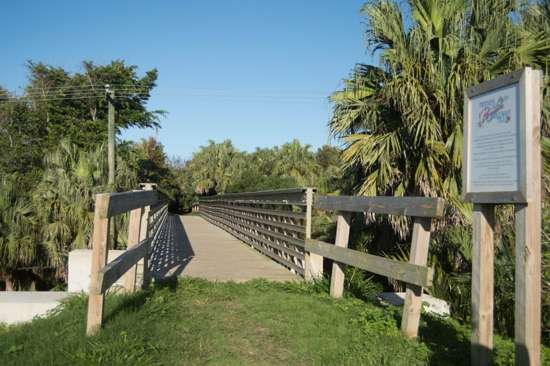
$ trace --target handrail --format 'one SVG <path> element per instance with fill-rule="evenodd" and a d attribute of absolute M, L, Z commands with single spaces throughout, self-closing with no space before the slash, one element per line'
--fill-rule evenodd
<path fill-rule="evenodd" d="M 372 197 L 362 196 L 331 196 L 315 195 L 314 202 L 314 207 L 319 209 L 350 212 L 361 212 L 396 215 L 420 217 L 442 217 L 444 209 L 445 202 L 442 198 L 419 197 L 401 197 L 379 196 Z"/>
<path fill-rule="evenodd" d="M 136 283 L 136 264 L 143 259 L 143 287 L 149 282 L 148 265 L 148 258 L 152 241 L 167 216 L 167 203 L 164 197 L 160 192 L 153 190 L 142 190 L 118 193 L 105 193 L 97 194 L 95 198 L 91 279 L 90 283 L 86 335 L 93 335 L 100 329 L 103 318 L 104 295 L 109 288 L 120 278 L 124 276 L 123 285 L 126 291 L 134 291 Z M 109 224 L 110 218 L 130 211 L 130 217 L 128 227 L 128 241 L 127 250 L 114 260 L 107 264 L 107 259 L 109 235 Z"/>
<path fill-rule="evenodd" d="M 312 195 L 313 188 L 296 188 L 254 192 L 234 193 L 200 198 L 198 211 L 204 219 L 220 227 L 297 274 L 308 277 L 307 254 L 304 250 L 305 240 L 310 234 L 311 202 L 307 197 Z"/>
<path fill-rule="evenodd" d="M 313 207 L 324 210 L 335 211 L 337 215 L 337 231 L 334 245 L 315 240 L 306 240 L 305 248 L 308 252 L 328 258 L 333 260 L 333 264 L 330 288 L 331 297 L 342 297 L 344 284 L 344 265 L 351 265 L 373 273 L 399 280 L 405 282 L 407 287 L 401 327 L 402 333 L 409 338 L 417 337 L 421 310 L 421 299 L 423 288 L 431 286 L 433 277 L 433 269 L 426 266 L 431 232 L 432 219 L 443 216 L 445 204 L 444 200 L 439 198 L 419 197 L 393 197 L 331 196 L 315 195 Z M 409 216 L 413 217 L 413 230 L 409 263 L 364 253 L 348 249 L 351 215 L 356 212 Z"/>

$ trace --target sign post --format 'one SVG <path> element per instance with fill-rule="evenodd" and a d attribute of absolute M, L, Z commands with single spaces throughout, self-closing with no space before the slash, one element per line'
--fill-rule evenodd
<path fill-rule="evenodd" d="M 495 221 L 494 212 L 495 204 L 515 204 L 516 254 L 515 295 L 515 336 L 517 365 L 540 365 L 541 279 L 541 163 L 540 140 L 541 90 L 542 72 L 527 67 L 513 73 L 482 83 L 467 90 L 464 111 L 463 198 L 473 204 L 472 289 L 472 365 L 491 365 L 493 327 L 493 260 L 494 250 L 493 238 Z"/>

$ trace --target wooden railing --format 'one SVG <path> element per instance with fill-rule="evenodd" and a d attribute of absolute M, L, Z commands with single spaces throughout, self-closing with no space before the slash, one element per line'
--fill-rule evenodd
<path fill-rule="evenodd" d="M 337 231 L 334 245 L 316 240 L 307 239 L 305 250 L 333 260 L 333 264 L 330 287 L 330 295 L 337 298 L 343 296 L 344 282 L 344 265 L 350 265 L 377 274 L 405 282 L 407 286 L 401 326 L 402 333 L 409 338 L 417 337 L 422 303 L 421 299 L 423 288 L 432 286 L 433 270 L 426 266 L 427 262 L 432 222 L 432 218 L 442 216 L 445 202 L 438 198 L 410 197 L 367 197 L 329 196 L 315 195 L 313 207 L 319 209 L 337 212 Z M 409 262 L 403 262 L 348 249 L 351 214 L 354 212 L 411 216 L 413 220 L 413 230 Z"/>
<path fill-rule="evenodd" d="M 138 261 L 143 260 L 143 272 L 142 285 L 146 287 L 150 280 L 148 260 L 152 240 L 156 236 L 168 213 L 167 204 L 161 194 L 154 190 L 145 190 L 120 193 L 105 193 L 96 195 L 94 212 L 92 261 L 87 320 L 87 335 L 93 335 L 100 329 L 103 317 L 104 297 L 106 292 L 120 277 L 124 276 L 122 281 L 124 289 L 130 292 L 134 291 L 136 286 L 136 270 Z M 127 250 L 114 260 L 107 264 L 110 219 L 115 216 L 126 212 L 130 212 Z"/>
<path fill-rule="evenodd" d="M 313 190 L 306 188 L 296 188 L 271 191 L 229 194 L 200 198 L 199 214 L 208 221 L 220 227 L 297 274 L 304 276 L 306 272 L 306 254 L 304 250 L 305 239 L 311 237 L 311 198 Z"/>

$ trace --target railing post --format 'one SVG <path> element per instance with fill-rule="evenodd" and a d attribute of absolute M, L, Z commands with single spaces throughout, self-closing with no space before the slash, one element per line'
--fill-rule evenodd
<path fill-rule="evenodd" d="M 350 212 L 338 212 L 337 221 L 337 229 L 336 233 L 335 246 L 340 247 L 347 248 L 348 246 L 350 228 L 351 214 Z M 333 263 L 332 270 L 330 288 L 330 295 L 335 298 L 341 298 L 343 295 L 345 275 L 344 274 L 345 264 L 334 261 Z"/>
<path fill-rule="evenodd" d="M 138 208 L 131 211 L 129 219 L 127 241 L 127 250 L 136 245 L 140 242 L 141 224 L 142 208 Z M 122 284 L 126 292 L 131 292 L 135 291 L 136 285 L 136 273 L 137 265 L 135 265 L 127 271 L 122 280 Z"/>
<path fill-rule="evenodd" d="M 150 241 L 147 245 L 148 247 L 147 251 L 145 255 L 142 260 L 142 282 L 141 287 L 143 289 L 147 288 L 150 283 L 150 272 L 149 263 L 150 249 L 152 244 Z M 149 215 L 151 206 L 145 206 L 142 210 L 140 229 L 140 233 L 139 240 L 140 242 L 148 238 L 149 226 Z M 153 190 L 153 186 L 149 184 L 143 184 L 143 190 Z"/>
<path fill-rule="evenodd" d="M 109 219 L 106 214 L 108 212 L 109 198 L 109 194 L 98 194 L 95 198 L 95 207 L 93 227 L 93 247 L 92 252 L 91 275 L 88 304 L 87 325 L 86 334 L 89 336 L 93 335 L 98 331 L 102 324 L 104 301 L 104 294 L 101 292 L 99 280 L 99 271 L 106 265 L 108 249 Z"/>
<path fill-rule="evenodd" d="M 471 292 L 472 302 L 472 326 L 471 349 L 471 364 L 478 366 L 487 366 L 492 364 L 491 360 L 493 345 L 493 312 L 494 302 L 493 298 L 494 286 L 494 230 L 495 226 L 494 205 L 490 204 L 474 204 L 473 213 L 473 232 L 472 255 L 472 288 Z"/>
<path fill-rule="evenodd" d="M 422 297 L 423 287 L 408 284 L 406 288 L 406 293 L 402 319 L 401 330 L 404 335 L 409 338 L 414 338 L 417 336 L 421 312 L 422 302 Z M 425 266 L 427 262 L 431 229 L 431 218 L 419 217 L 415 217 L 414 222 L 409 263 L 418 265 Z"/>
<path fill-rule="evenodd" d="M 319 278 L 323 277 L 323 257 L 317 254 L 305 251 L 304 266 L 304 276 L 306 281 L 310 281 Z M 313 196 L 314 193 L 313 188 L 307 188 L 305 193 L 306 203 L 305 231 L 305 239 L 311 239 L 312 223 L 312 218 Z"/>

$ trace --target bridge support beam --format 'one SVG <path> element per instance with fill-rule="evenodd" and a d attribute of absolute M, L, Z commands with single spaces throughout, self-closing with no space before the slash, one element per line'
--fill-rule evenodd
<path fill-rule="evenodd" d="M 323 277 L 323 257 L 317 254 L 305 251 L 304 266 L 304 276 L 306 281 L 312 281 L 319 278 Z M 312 218 L 313 196 L 314 191 L 313 188 L 307 188 L 305 193 L 306 197 L 306 208 L 305 239 L 311 239 L 312 223 Z"/>

